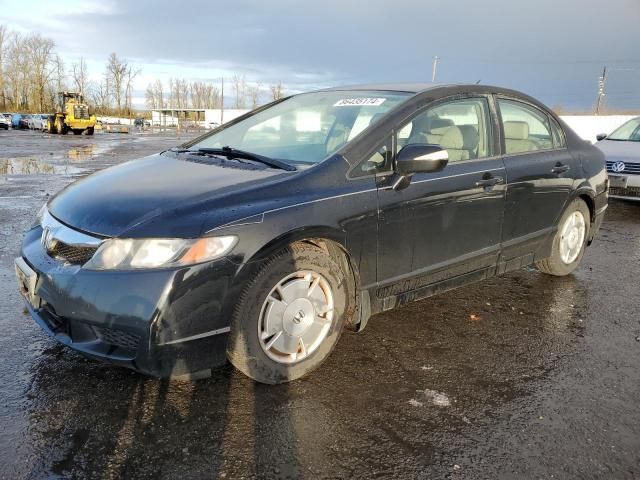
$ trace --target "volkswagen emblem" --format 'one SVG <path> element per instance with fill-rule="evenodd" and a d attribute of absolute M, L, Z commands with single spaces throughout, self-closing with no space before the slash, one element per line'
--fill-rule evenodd
<path fill-rule="evenodd" d="M 623 172 L 625 169 L 625 163 L 621 161 L 615 161 L 611 166 L 611 168 L 612 172 L 619 173 Z"/>

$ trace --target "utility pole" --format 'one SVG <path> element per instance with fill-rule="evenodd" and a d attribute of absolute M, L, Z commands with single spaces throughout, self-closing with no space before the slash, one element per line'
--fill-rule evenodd
<path fill-rule="evenodd" d="M 604 66 L 602 75 L 599 79 L 599 85 L 595 115 L 599 115 L 603 102 L 604 96 L 606 95 L 605 91 L 607 76 L 607 68 L 608 67 Z"/>
<path fill-rule="evenodd" d="M 221 77 L 221 102 L 220 106 L 221 110 L 220 117 L 220 124 L 222 125 L 224 122 L 224 77 Z"/>
<path fill-rule="evenodd" d="M 432 72 L 432 82 L 435 82 L 437 69 L 437 66 L 439 58 L 437 55 L 433 57 Z"/>

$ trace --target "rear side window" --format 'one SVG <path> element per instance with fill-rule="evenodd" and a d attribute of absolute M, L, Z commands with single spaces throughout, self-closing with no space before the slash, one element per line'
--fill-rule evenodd
<path fill-rule="evenodd" d="M 500 110 L 502 124 L 503 128 L 506 154 L 514 154 L 523 153 L 540 150 L 554 149 L 554 145 L 548 115 L 540 110 L 530 105 L 515 101 L 499 99 L 498 103 Z"/>

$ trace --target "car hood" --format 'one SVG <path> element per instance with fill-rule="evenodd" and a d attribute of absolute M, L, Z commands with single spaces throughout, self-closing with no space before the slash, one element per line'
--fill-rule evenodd
<path fill-rule="evenodd" d="M 279 177 L 292 174 L 266 168 L 251 169 L 186 160 L 184 156 L 179 157 L 173 154 L 159 154 L 118 165 L 90 175 L 72 184 L 55 196 L 48 204 L 49 212 L 59 220 L 74 228 L 105 237 L 140 236 L 143 225 L 151 223 L 156 224 L 157 236 L 195 237 L 200 235 L 208 220 L 202 208 L 223 210 L 230 205 L 225 197 L 268 183 Z M 179 211 L 188 212 L 180 216 Z"/>
<path fill-rule="evenodd" d="M 595 146 L 601 150 L 605 155 L 608 161 L 640 162 L 640 142 L 607 140 L 604 140 L 596 143 Z"/>

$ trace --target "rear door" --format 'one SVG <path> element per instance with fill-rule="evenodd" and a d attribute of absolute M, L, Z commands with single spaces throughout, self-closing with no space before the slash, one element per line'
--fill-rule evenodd
<path fill-rule="evenodd" d="M 553 117 L 536 106 L 520 100 L 498 96 L 497 103 L 507 179 L 506 204 L 502 238 L 505 260 L 531 254 L 551 235 L 572 190 L 573 178 L 579 167 L 566 147 L 562 130 Z"/>

